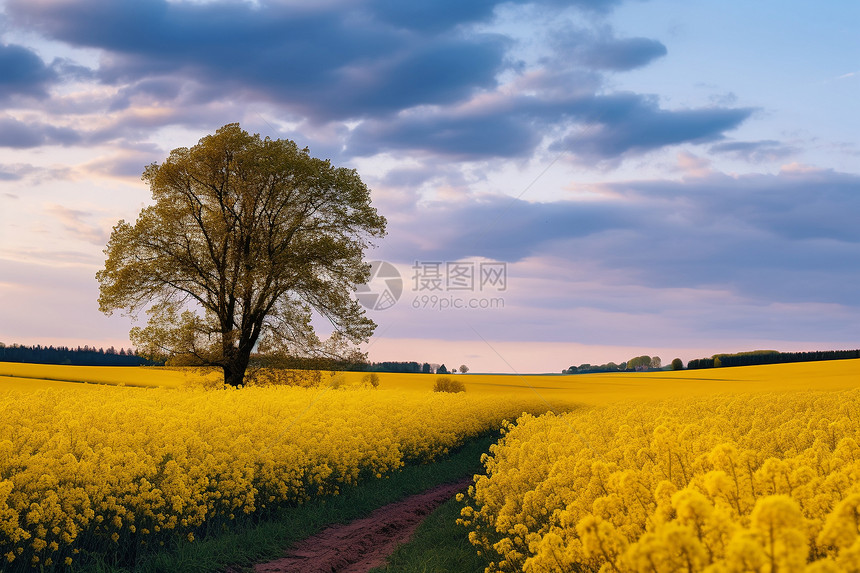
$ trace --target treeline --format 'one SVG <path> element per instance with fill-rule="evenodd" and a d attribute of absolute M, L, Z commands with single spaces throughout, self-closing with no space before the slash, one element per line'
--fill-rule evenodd
<path fill-rule="evenodd" d="M 7 346 L 0 342 L 0 362 L 87 366 L 140 366 L 165 365 L 164 361 L 151 360 L 139 355 L 133 349 L 97 348 L 86 345 L 74 348 L 65 346 L 27 346 L 15 344 Z M 372 362 L 345 359 L 290 357 L 272 357 L 254 354 L 252 358 L 252 367 L 309 370 L 386 372 L 397 373 L 428 373 L 448 374 L 457 370 L 446 368 L 444 364 L 421 363 L 414 361 L 394 361 Z M 177 366 L 187 365 L 182 362 L 168 360 L 168 365 Z M 460 366 L 460 371 L 469 370 L 464 366 Z"/>
<path fill-rule="evenodd" d="M 436 374 L 444 374 L 455 373 L 459 370 L 455 368 L 448 369 L 444 364 L 426 363 L 420 364 L 414 361 L 406 362 L 399 362 L 386 361 L 382 362 L 372 362 L 367 364 L 364 370 L 371 372 L 415 373 Z M 468 372 L 469 368 L 463 365 L 458 368 L 461 373 Z"/>
<path fill-rule="evenodd" d="M 444 364 L 421 363 L 414 361 L 392 361 L 370 362 L 359 360 L 340 360 L 323 357 L 294 357 L 272 356 L 256 354 L 252 356 L 252 367 L 273 368 L 297 370 L 332 371 L 360 371 L 369 372 L 446 374 L 456 372 L 457 368 L 449 370 Z M 460 372 L 465 372 L 469 369 L 465 365 L 460 367 Z"/>
<path fill-rule="evenodd" d="M 424 371 L 423 366 L 428 368 L 427 372 L 429 372 L 429 366 L 431 365 L 425 363 L 424 365 L 414 361 L 401 362 L 393 361 L 384 361 L 382 362 L 373 362 L 366 364 L 363 370 L 374 372 L 412 373 L 420 373 Z"/>
<path fill-rule="evenodd" d="M 578 366 L 571 366 L 567 369 L 562 371 L 562 374 L 576 374 L 595 373 L 618 372 L 641 371 L 654 370 L 662 368 L 662 362 L 659 356 L 650 357 L 646 355 L 642 355 L 618 364 L 611 362 L 600 365 L 582 364 Z"/>
<path fill-rule="evenodd" d="M 744 352 L 730 354 L 718 354 L 708 358 L 694 359 L 688 362 L 687 369 L 696 369 L 741 366 L 816 361 L 850 359 L 860 358 L 860 350 L 841 350 L 798 352 L 781 352 L 773 350 L 760 350 L 756 351 Z"/>
<path fill-rule="evenodd" d="M 8 362 L 59 365 L 94 366 L 126 366 L 161 365 L 138 355 L 133 349 L 121 349 L 117 350 L 112 346 L 106 349 L 91 347 L 87 345 L 74 348 L 65 346 L 26 346 L 15 344 L 8 346 L 0 342 L 0 362 Z"/>

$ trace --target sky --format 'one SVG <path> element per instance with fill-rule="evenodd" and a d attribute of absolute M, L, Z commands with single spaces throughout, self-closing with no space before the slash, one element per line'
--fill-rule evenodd
<path fill-rule="evenodd" d="M 104 264 L 104 247 L 117 220 L 133 221 L 152 196 L 140 177 L 144 167 L 232 122 L 262 136 L 293 139 L 316 156 L 356 170 L 372 191 L 373 205 L 388 219 L 388 234 L 365 258 L 377 262 L 363 299 L 379 328 L 365 347 L 371 360 L 408 360 L 469 366 L 473 372 L 559 372 L 572 364 L 618 362 L 643 354 L 681 360 L 751 349 L 806 350 L 860 348 L 860 116 L 860 2 L 624 0 L 469 1 L 427 0 L 214 1 L 0 0 L 0 342 L 128 347 L 132 318 L 98 312 L 96 273 Z"/>

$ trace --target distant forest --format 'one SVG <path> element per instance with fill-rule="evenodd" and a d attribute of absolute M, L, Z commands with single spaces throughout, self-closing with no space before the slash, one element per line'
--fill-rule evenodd
<path fill-rule="evenodd" d="M 300 370 L 358 371 L 398 373 L 437 373 L 444 374 L 448 372 L 444 365 L 440 365 L 410 361 L 359 362 L 336 360 L 318 357 L 311 358 L 289 357 L 277 357 L 273 358 L 265 355 L 253 354 L 251 362 L 260 367 Z"/>
<path fill-rule="evenodd" d="M 113 346 L 106 349 L 87 346 L 73 348 L 64 346 L 24 346 L 16 344 L 8 346 L 0 342 L 0 362 L 87 366 L 137 366 L 160 365 L 164 363 L 150 361 L 136 354 L 135 350 L 122 348 L 117 351 Z"/>
<path fill-rule="evenodd" d="M 850 359 L 860 358 L 860 350 L 842 350 L 799 352 L 781 352 L 773 350 L 757 350 L 759 351 L 744 352 L 733 354 L 718 354 L 708 358 L 695 359 L 688 362 L 687 369 L 697 369 L 722 367 L 757 365 L 798 362 Z"/>
<path fill-rule="evenodd" d="M 422 373 L 429 374 L 433 373 L 440 374 L 444 374 L 455 373 L 458 369 L 454 368 L 449 369 L 443 364 L 418 363 L 413 361 L 405 362 L 386 361 L 384 362 L 372 362 L 364 365 L 363 370 L 374 372 L 415 373 Z"/>
<path fill-rule="evenodd" d="M 8 346 L 0 342 L 0 362 L 87 366 L 159 366 L 165 363 L 149 360 L 139 355 L 132 349 L 98 348 L 87 346 L 73 348 L 64 346 L 26 346 L 15 344 Z M 364 363 L 328 362 L 297 360 L 283 366 L 298 369 L 322 369 L 406 373 L 449 373 L 444 365 L 413 362 L 396 362 L 392 361 Z"/>
<path fill-rule="evenodd" d="M 602 365 L 582 364 L 578 366 L 572 366 L 562 371 L 562 374 L 581 374 L 634 371 L 639 371 L 658 370 L 662 368 L 662 362 L 659 356 L 650 357 L 645 355 L 632 358 L 624 362 L 618 364 L 611 362 Z"/>

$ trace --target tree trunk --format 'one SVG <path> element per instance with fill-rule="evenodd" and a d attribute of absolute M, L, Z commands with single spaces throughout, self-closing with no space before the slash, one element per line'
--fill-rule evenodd
<path fill-rule="evenodd" d="M 250 354 L 236 350 L 227 360 L 222 366 L 224 374 L 224 380 L 225 384 L 235 387 L 239 387 L 243 384 L 244 378 L 250 359 Z"/>

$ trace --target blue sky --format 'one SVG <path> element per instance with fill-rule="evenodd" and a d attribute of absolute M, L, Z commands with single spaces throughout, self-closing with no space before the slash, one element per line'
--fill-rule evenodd
<path fill-rule="evenodd" d="M 857 348 L 860 344 L 860 312 L 856 295 L 860 277 L 860 122 L 855 103 L 860 95 L 860 6 L 855 2 L 709 2 L 599 0 L 512 2 L 393 1 L 249 2 L 50 0 L 0 0 L 0 342 L 128 346 L 129 318 L 98 314 L 95 278 L 111 228 L 119 219 L 132 220 L 151 197 L 139 178 L 144 166 L 232 121 L 265 136 L 290 138 L 340 165 L 355 167 L 373 190 L 374 203 L 389 220 L 389 234 L 367 258 L 390 261 L 402 273 L 404 292 L 392 308 L 368 311 L 380 326 L 367 348 L 372 359 L 464 363 L 479 371 L 558 371 L 572 364 L 620 361 L 642 353 L 689 359 L 727 350 Z M 432 265 L 505 263 L 506 287 L 443 283 L 438 291 L 418 290 L 415 279 Z"/>

